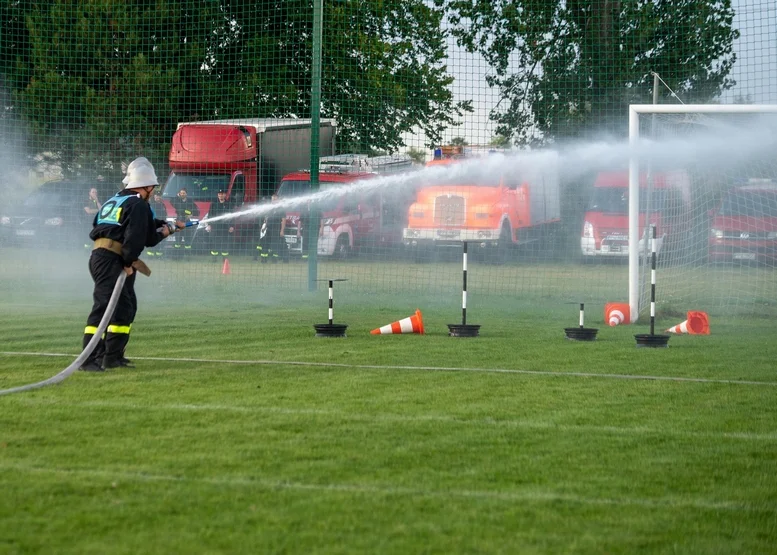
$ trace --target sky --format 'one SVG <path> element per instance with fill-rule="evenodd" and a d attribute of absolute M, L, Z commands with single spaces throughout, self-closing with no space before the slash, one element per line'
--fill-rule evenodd
<path fill-rule="evenodd" d="M 777 103 L 777 0 L 731 0 L 735 11 L 734 26 L 739 29 L 741 36 L 733 45 L 738 59 L 730 75 L 738 83 L 733 89 L 724 93 L 721 99 L 722 103 L 733 103 L 737 96 L 749 97 L 753 103 L 770 104 Z M 498 103 L 498 95 L 485 84 L 485 76 L 488 71 L 488 66 L 480 55 L 468 53 L 450 40 L 448 66 L 456 80 L 452 86 L 456 100 L 469 99 L 473 101 L 474 112 L 465 116 L 463 125 L 449 129 L 444 136 L 444 143 L 455 137 L 463 137 L 471 144 L 485 144 L 494 136 L 495 126 L 488 118 L 489 111 Z M 407 146 L 424 149 L 424 137 L 416 135 L 406 135 Z"/>

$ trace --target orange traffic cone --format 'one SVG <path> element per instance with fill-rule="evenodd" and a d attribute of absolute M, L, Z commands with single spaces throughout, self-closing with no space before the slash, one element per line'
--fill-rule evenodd
<path fill-rule="evenodd" d="M 231 274 L 231 270 L 230 265 L 228 258 L 225 258 L 224 261 L 222 268 L 222 275 L 229 275 Z"/>
<path fill-rule="evenodd" d="M 628 303 L 606 303 L 604 313 L 605 321 L 611 326 L 615 326 L 623 323 L 628 324 L 630 323 L 630 307 Z"/>
<path fill-rule="evenodd" d="M 424 334 L 424 329 L 421 311 L 417 309 L 414 315 L 370 331 L 371 335 L 386 334 L 403 334 L 407 333 L 420 334 Z"/>
<path fill-rule="evenodd" d="M 698 311 L 689 311 L 687 314 L 687 319 L 681 323 L 673 327 L 666 330 L 667 332 L 681 334 L 686 333 L 691 334 L 708 335 L 710 332 L 708 315 L 704 312 Z"/>

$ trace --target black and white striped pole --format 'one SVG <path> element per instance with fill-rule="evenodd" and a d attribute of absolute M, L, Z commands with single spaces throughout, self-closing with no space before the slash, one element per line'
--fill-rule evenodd
<path fill-rule="evenodd" d="M 462 299 L 462 324 L 448 324 L 449 331 L 449 335 L 453 337 L 477 337 L 479 334 L 480 325 L 466 324 L 467 296 L 467 269 L 468 264 L 467 247 L 467 242 L 463 241 L 463 276 Z"/>
<path fill-rule="evenodd" d="M 347 281 L 346 279 L 340 278 L 341 279 L 317 280 L 318 281 L 328 281 L 328 324 L 314 324 L 314 328 L 316 331 L 316 337 L 346 337 L 347 324 L 334 324 L 333 311 L 334 304 L 333 295 L 334 286 L 333 285 L 335 281 Z"/>
<path fill-rule="evenodd" d="M 650 313 L 650 334 L 636 334 L 635 337 L 637 343 L 637 347 L 644 347 L 663 348 L 668 347 L 668 342 L 671 336 L 669 335 L 655 334 L 655 322 L 656 274 L 657 248 L 657 230 L 655 225 L 652 225 L 651 242 L 651 290 Z"/>
<path fill-rule="evenodd" d="M 579 326 L 575 327 L 565 328 L 565 335 L 567 339 L 578 341 L 594 341 L 598 332 L 598 328 L 584 328 L 584 303 L 580 303 L 579 320 Z"/>

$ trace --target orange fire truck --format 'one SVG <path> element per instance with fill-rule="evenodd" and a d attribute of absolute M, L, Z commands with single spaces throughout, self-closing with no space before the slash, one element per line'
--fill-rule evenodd
<path fill-rule="evenodd" d="M 431 248 L 459 246 L 464 242 L 487 249 L 497 261 L 505 261 L 513 247 L 539 241 L 551 233 L 560 221 L 559 181 L 557 167 L 543 167 L 524 174 L 510 168 L 510 152 L 500 151 L 505 157 L 504 169 L 469 180 L 455 178 L 452 171 L 450 183 L 422 186 L 408 212 L 408 223 L 403 233 L 404 243 L 419 260 L 424 259 Z M 445 146 L 435 150 L 434 157 L 426 166 L 447 165 L 470 161 L 493 153 L 497 150 L 486 147 Z M 520 164 L 525 168 L 531 164 Z"/>

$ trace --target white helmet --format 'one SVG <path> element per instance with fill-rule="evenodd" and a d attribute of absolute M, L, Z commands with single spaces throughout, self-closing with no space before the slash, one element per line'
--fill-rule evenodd
<path fill-rule="evenodd" d="M 158 180 L 153 167 L 150 163 L 145 164 L 140 164 L 130 171 L 124 181 L 125 185 L 125 189 L 129 189 L 140 188 L 158 185 Z"/>
<path fill-rule="evenodd" d="M 149 166 L 153 169 L 151 162 L 145 157 L 142 156 L 135 159 L 126 166 L 125 171 L 126 175 L 122 181 L 125 185 L 129 183 L 129 176 L 132 171 L 141 166 Z M 124 164 L 121 165 L 124 166 Z"/>

